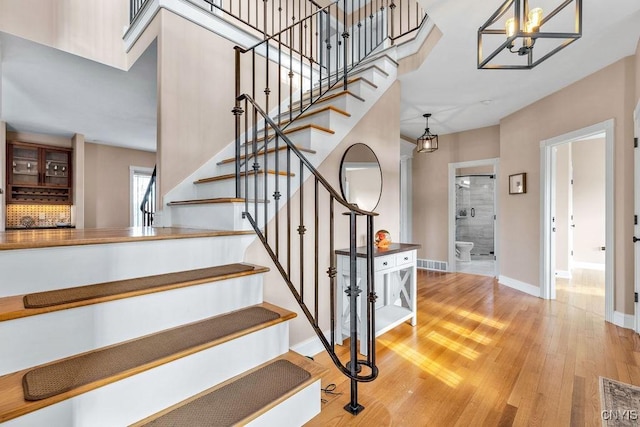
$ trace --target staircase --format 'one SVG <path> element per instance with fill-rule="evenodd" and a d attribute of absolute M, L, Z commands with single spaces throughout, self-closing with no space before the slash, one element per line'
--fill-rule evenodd
<path fill-rule="evenodd" d="M 114 426 L 134 424 L 168 425 L 156 414 L 169 408 L 176 410 L 195 395 L 203 399 L 220 389 L 235 391 L 238 401 L 232 415 L 251 425 L 301 425 L 319 412 L 319 380 L 324 370 L 312 361 L 289 350 L 288 323 L 296 314 L 264 302 L 262 275 L 269 269 L 242 262 L 242 247 L 254 237 L 246 232 L 143 228 L 135 230 L 54 231 L 36 232 L 26 241 L 16 233 L 7 233 L 1 245 L 0 267 L 4 271 L 0 310 L 0 371 L 0 421 L 3 426 Z M 270 385 L 260 392 L 249 375 L 266 375 L 283 362 L 305 374 L 274 396 Z M 244 408 L 242 404 L 257 402 L 258 406 Z"/>
<path fill-rule="evenodd" d="M 356 349 L 357 331 L 352 329 L 350 362 L 339 360 L 335 353 L 335 313 L 321 313 L 323 297 L 333 307 L 336 269 L 332 256 L 336 231 L 348 230 L 350 251 L 355 255 L 355 228 L 360 216 L 366 217 L 368 264 L 372 267 L 373 214 L 350 206 L 316 170 L 396 80 L 397 66 L 392 49 L 385 51 L 385 35 L 378 34 L 368 43 L 353 15 L 349 27 L 354 30 L 350 51 L 345 48 L 348 37 L 333 30 L 343 11 L 333 3 L 325 9 L 315 5 L 312 19 L 332 34 L 319 44 L 300 37 L 288 37 L 289 84 L 279 86 L 280 72 L 266 75 L 264 96 L 238 86 L 236 103 L 237 139 L 163 197 L 162 228 L 60 231 L 30 234 L 6 233 L 0 243 L 0 267 L 4 274 L 0 290 L 0 342 L 11 344 L 0 346 L 0 424 L 4 426 L 44 426 L 197 425 L 205 423 L 300 426 L 320 412 L 320 380 L 326 369 L 289 349 L 289 323 L 297 314 L 263 301 L 263 276 L 270 268 L 245 262 L 245 249 L 258 237 L 337 367 L 351 380 L 351 399 L 345 408 L 354 415 L 363 409 L 357 399 L 357 382 L 376 379 L 375 339 L 371 339 L 367 360 L 360 360 Z M 282 67 L 284 61 L 269 55 L 285 41 L 281 32 L 266 39 L 263 58 Z M 366 2 L 360 8 L 369 32 L 382 17 Z M 352 305 L 363 291 L 371 308 L 375 302 L 372 276 L 367 290 L 351 284 Z M 319 295 L 319 271 L 327 270 L 330 295 Z M 319 205 L 330 220 L 330 231 L 319 228 Z M 308 203 L 315 204 L 316 218 L 303 217 Z M 334 226 L 334 219 L 346 210 L 345 226 Z M 309 82 L 296 86 L 293 80 L 309 75 Z M 301 28 L 312 21 L 300 18 L 295 25 Z M 323 232 L 328 232 L 327 242 L 320 241 Z M 239 69 L 242 54 L 237 50 Z M 296 61 L 298 74 L 291 72 Z"/>

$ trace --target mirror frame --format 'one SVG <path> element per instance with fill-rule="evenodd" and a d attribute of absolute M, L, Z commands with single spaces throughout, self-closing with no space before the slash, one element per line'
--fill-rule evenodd
<path fill-rule="evenodd" d="M 344 199 L 351 205 L 356 205 L 349 201 L 345 194 L 345 190 L 343 185 L 344 177 L 344 168 L 345 160 L 349 152 L 352 148 L 356 146 L 361 145 L 367 148 L 371 153 L 375 159 L 377 164 L 380 177 L 380 188 L 377 200 L 374 206 L 370 211 L 371 212 L 375 211 L 380 202 L 384 183 L 382 169 L 378 158 L 376 154 L 373 149 L 366 144 L 362 143 L 355 143 L 348 147 L 345 151 L 343 155 L 340 163 L 339 174 L 339 179 L 341 194 Z M 359 209 L 366 210 L 362 207 L 358 206 Z"/>

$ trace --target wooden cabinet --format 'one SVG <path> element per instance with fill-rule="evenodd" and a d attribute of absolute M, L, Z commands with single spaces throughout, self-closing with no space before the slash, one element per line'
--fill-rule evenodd
<path fill-rule="evenodd" d="M 408 320 L 414 327 L 417 321 L 416 298 L 417 277 L 416 279 L 417 250 L 421 245 L 413 244 L 396 243 L 385 249 L 374 249 L 374 287 L 378 298 L 375 305 L 376 331 L 376 337 Z M 341 345 L 344 339 L 350 336 L 349 298 L 345 292 L 350 284 L 350 266 L 349 253 L 348 249 L 336 250 L 338 275 L 337 279 L 336 308 L 341 333 L 336 333 L 336 342 Z M 367 318 L 361 314 L 366 312 L 367 299 L 362 297 L 363 293 L 358 296 L 357 303 L 358 331 L 361 354 L 367 355 Z M 356 260 L 357 282 L 360 289 L 367 289 L 366 264 L 366 248 L 358 247 Z"/>
<path fill-rule="evenodd" d="M 72 150 L 63 148 L 16 142 L 8 142 L 7 147 L 7 203 L 44 204 L 72 204 Z"/>

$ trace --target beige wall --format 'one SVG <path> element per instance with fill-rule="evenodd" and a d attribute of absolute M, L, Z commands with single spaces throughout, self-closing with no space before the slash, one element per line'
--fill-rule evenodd
<path fill-rule="evenodd" d="M 571 144 L 564 144 L 555 148 L 556 152 L 556 175 L 555 179 L 556 201 L 556 214 L 554 227 L 556 228 L 556 271 L 567 272 L 570 270 L 569 265 L 569 253 L 570 249 L 569 228 L 570 205 L 569 200 L 570 194 Z"/>
<path fill-rule="evenodd" d="M 605 246 L 605 161 L 605 138 L 576 141 L 572 144 L 573 184 L 573 211 L 575 228 L 573 241 L 574 245 L 574 262 L 605 264 L 605 253 L 600 248 Z"/>
<path fill-rule="evenodd" d="M 635 89 L 636 96 L 636 100 L 640 102 L 640 41 L 639 39 L 635 54 L 635 58 L 636 80 L 636 91 Z"/>
<path fill-rule="evenodd" d="M 129 0 L 1 0 L 0 5 L 0 30 L 29 40 L 65 51 L 122 69 L 128 69 L 122 37 L 125 26 L 128 26 Z"/>
<path fill-rule="evenodd" d="M 432 153 L 416 153 L 413 158 L 412 166 L 413 170 L 413 242 L 421 244 L 422 248 L 418 252 L 418 258 L 446 261 L 448 256 L 448 164 L 460 162 L 493 158 L 499 157 L 500 131 L 498 125 L 484 128 L 447 135 L 440 135 L 439 140 L 439 149 Z"/>
<path fill-rule="evenodd" d="M 6 124 L 4 121 L 0 121 L 0 189 L 2 190 L 2 194 L 0 194 L 0 232 L 5 230 L 6 202 L 6 193 L 5 195 L 6 187 L 6 144 Z"/>
<path fill-rule="evenodd" d="M 85 228 L 128 227 L 130 224 L 130 166 L 139 166 L 153 168 L 155 161 L 155 153 L 90 143 L 85 143 Z"/>
<path fill-rule="evenodd" d="M 501 218 L 499 235 L 501 252 L 501 275 L 535 286 L 540 286 L 540 141 L 548 139 L 614 118 L 615 146 L 614 152 L 615 164 L 615 310 L 626 313 L 633 313 L 633 246 L 628 236 L 633 234 L 633 146 L 629 143 L 633 133 L 632 114 L 634 103 L 631 89 L 635 84 L 635 58 L 627 57 L 501 120 L 500 126 L 501 200 L 499 214 Z M 509 197 L 507 190 L 507 175 L 526 171 L 528 186 L 527 194 Z"/>
<path fill-rule="evenodd" d="M 162 10 L 160 35 L 158 47 L 158 101 L 159 107 L 158 122 L 159 194 L 165 194 L 234 139 L 235 124 L 231 112 L 234 96 L 234 44 L 166 10 Z"/>
<path fill-rule="evenodd" d="M 325 160 L 318 169 L 334 188 L 339 191 L 339 170 L 341 158 L 348 147 L 356 143 L 365 143 L 371 147 L 380 161 L 383 177 L 383 186 L 381 200 L 375 211 L 380 214 L 374 219 L 374 230 L 385 229 L 389 231 L 393 241 L 398 241 L 399 231 L 399 181 L 400 149 L 397 143 L 399 133 L 400 101 L 400 85 L 397 81 L 361 120 L 330 155 Z M 306 319 L 297 308 L 297 304 L 259 241 L 255 241 L 249 248 L 244 256 L 247 261 L 261 265 L 270 266 L 271 270 L 265 277 L 265 300 L 285 307 L 299 313 L 299 317 L 292 323 L 290 343 L 296 344 L 313 337 L 313 332 Z M 320 289 L 325 290 L 320 298 L 320 313 L 328 313 L 328 290 L 329 282 L 326 272 L 329 265 L 329 256 L 327 248 L 327 221 L 321 221 L 319 233 L 324 250 L 320 252 Z M 348 247 L 348 227 L 347 218 L 341 214 L 346 210 L 336 203 L 335 208 L 336 230 L 335 249 Z M 305 225 L 307 229 L 306 239 L 313 241 L 313 185 L 307 182 L 305 186 Z M 309 276 L 307 292 L 311 292 L 312 287 L 313 255 L 307 251 L 305 271 Z M 357 240 L 358 244 L 362 243 L 366 231 L 364 222 L 361 218 L 358 222 Z M 298 192 L 292 203 L 292 218 L 298 218 Z M 323 194 L 322 211 L 321 218 L 328 217 L 328 205 Z M 325 331 L 328 327 L 328 319 L 326 315 L 321 321 L 321 328 Z M 281 215 L 281 224 L 286 224 L 286 216 Z M 297 257 L 300 253 L 294 248 L 293 257 Z M 298 239 L 295 233 L 294 245 Z"/>

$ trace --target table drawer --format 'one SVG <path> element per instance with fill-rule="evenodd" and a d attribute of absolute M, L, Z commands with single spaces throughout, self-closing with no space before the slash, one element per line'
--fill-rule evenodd
<path fill-rule="evenodd" d="M 399 266 L 405 264 L 410 264 L 414 263 L 414 260 L 415 252 L 411 251 L 412 252 L 407 252 L 396 254 L 395 258 L 395 262 L 397 266 Z"/>
<path fill-rule="evenodd" d="M 395 265 L 395 256 L 393 255 L 390 255 L 386 256 L 378 257 L 374 258 L 374 269 L 376 272 L 382 270 L 383 270 L 394 267 Z"/>

